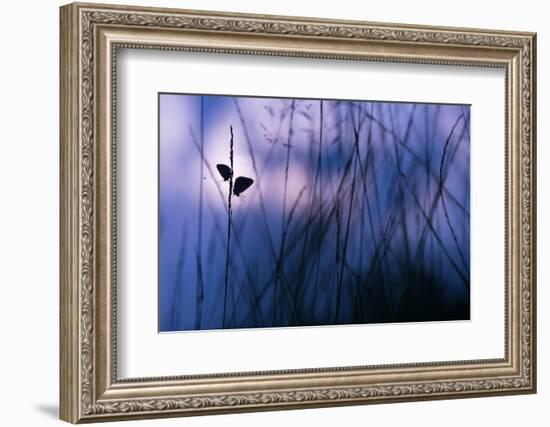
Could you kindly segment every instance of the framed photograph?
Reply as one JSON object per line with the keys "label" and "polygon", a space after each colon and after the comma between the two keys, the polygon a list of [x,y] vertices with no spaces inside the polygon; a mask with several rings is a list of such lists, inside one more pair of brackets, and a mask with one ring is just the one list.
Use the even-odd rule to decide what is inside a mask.
{"label": "framed photograph", "polygon": [[87,4],[73,4],[61,7],[61,152],[60,415],[65,422],[84,422],[527,393],[536,392],[536,127],[536,35],[531,33]]}

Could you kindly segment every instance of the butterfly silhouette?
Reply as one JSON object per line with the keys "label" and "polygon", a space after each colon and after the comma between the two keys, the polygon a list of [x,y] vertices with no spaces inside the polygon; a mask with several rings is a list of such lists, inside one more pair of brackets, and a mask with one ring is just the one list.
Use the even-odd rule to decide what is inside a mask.
{"label": "butterfly silhouette", "polygon": [[[250,187],[254,182],[254,180],[248,177],[238,176],[235,181],[233,188],[233,194],[238,197],[242,193]],[[233,173],[230,167],[224,164],[217,164],[216,167],[218,170],[224,181],[228,181],[232,177]]]}
{"label": "butterfly silhouette", "polygon": [[224,164],[217,164],[216,167],[218,170],[224,181],[227,181],[232,176],[232,172],[230,167]]}
{"label": "butterfly silhouette", "polygon": [[253,184],[254,180],[250,178],[241,176],[236,179],[233,190],[233,194],[237,197],[247,189]]}

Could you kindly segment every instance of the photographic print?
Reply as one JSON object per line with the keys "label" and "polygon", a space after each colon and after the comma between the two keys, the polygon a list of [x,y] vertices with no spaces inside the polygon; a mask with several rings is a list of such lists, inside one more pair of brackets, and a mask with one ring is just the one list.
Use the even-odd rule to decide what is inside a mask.
{"label": "photographic print", "polygon": [[470,105],[464,105],[336,99],[308,99],[196,94],[159,93],[159,328],[160,332],[221,329],[311,326],[403,322],[468,320],[470,316]]}

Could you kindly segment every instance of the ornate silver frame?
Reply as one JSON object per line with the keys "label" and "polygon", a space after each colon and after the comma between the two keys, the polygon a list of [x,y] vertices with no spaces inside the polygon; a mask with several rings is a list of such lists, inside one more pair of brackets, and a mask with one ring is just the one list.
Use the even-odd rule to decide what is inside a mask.
{"label": "ornate silver frame", "polygon": [[[74,423],[82,422],[296,408],[527,393],[536,392],[536,319],[535,314],[536,242],[535,98],[536,34],[530,33],[359,22],[90,4],[73,4],[61,7],[60,133],[61,137],[60,344],[61,419]],[[505,177],[506,193],[506,332],[504,359],[283,371],[168,378],[116,379],[116,257],[115,160],[114,151],[116,118],[115,114],[116,52],[118,47],[144,48],[383,61],[500,67],[506,70],[506,173]]]}

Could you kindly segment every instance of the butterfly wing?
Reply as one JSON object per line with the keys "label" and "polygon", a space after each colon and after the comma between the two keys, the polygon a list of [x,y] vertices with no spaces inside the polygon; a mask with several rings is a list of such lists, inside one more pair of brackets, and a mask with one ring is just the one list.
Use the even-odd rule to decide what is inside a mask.
{"label": "butterfly wing", "polygon": [[231,176],[232,172],[230,167],[224,164],[217,164],[216,167],[224,180],[225,181],[229,180],[229,179]]}
{"label": "butterfly wing", "polygon": [[233,191],[234,196],[238,196],[251,186],[253,184],[254,180],[250,178],[239,176],[235,181]]}

